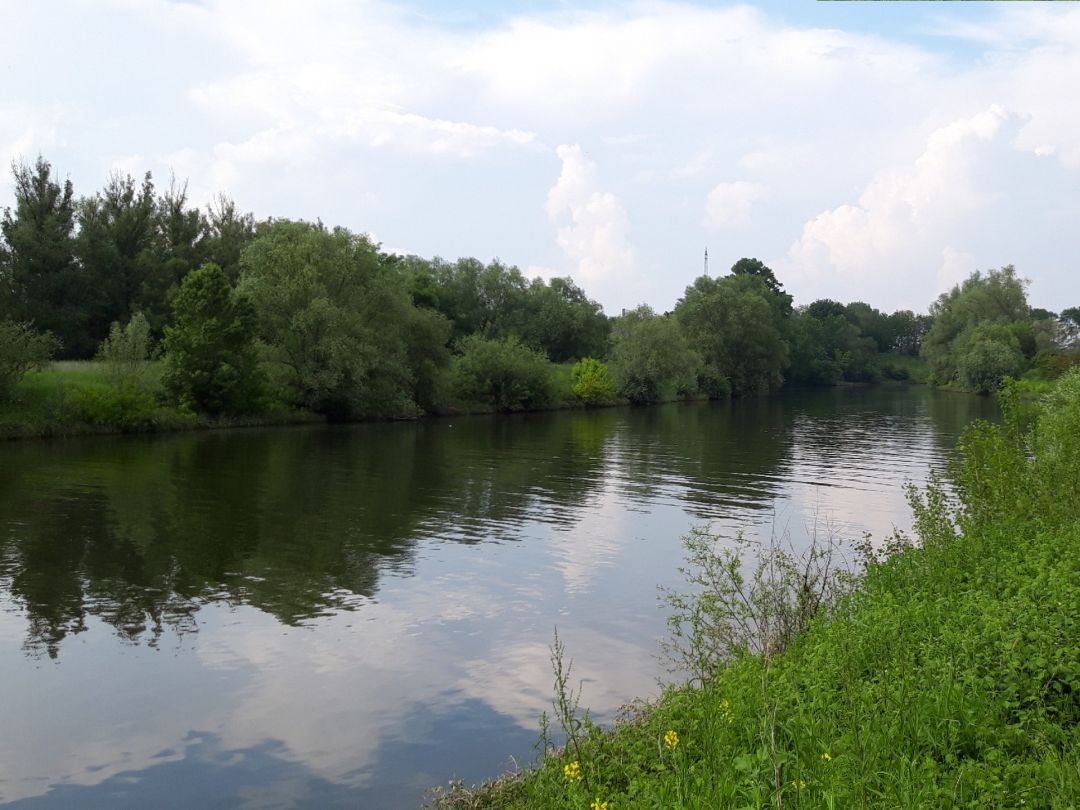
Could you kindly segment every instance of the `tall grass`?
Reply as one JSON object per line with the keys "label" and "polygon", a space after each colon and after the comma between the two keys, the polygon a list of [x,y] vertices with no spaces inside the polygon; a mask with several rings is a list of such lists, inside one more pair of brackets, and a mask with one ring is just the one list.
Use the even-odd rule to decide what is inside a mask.
{"label": "tall grass", "polygon": [[265,412],[247,417],[215,419],[181,411],[167,402],[161,387],[162,362],[149,361],[136,384],[118,384],[107,364],[99,361],[58,361],[41,370],[28,372],[17,385],[11,398],[0,402],[0,439],[11,438],[62,436],[101,433],[113,433],[321,421],[321,417],[275,405]]}

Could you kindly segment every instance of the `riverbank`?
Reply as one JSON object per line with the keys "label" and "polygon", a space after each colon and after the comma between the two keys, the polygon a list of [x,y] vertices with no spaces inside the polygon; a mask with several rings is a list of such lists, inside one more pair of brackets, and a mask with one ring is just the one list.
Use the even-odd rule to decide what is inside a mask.
{"label": "riverbank", "polygon": [[[51,363],[46,369],[27,373],[17,386],[13,397],[8,402],[0,402],[0,441],[39,438],[62,438],[95,435],[146,434],[185,431],[327,423],[325,415],[291,408],[281,403],[269,403],[266,411],[240,416],[211,416],[183,411],[160,403],[160,363],[148,363],[150,371],[141,391],[118,392],[108,378],[104,363],[92,361],[63,361]],[[628,399],[616,397],[603,402],[586,405],[572,395],[569,365],[555,366],[554,381],[556,400],[538,411],[578,410],[588,408],[624,407],[632,404]],[[437,413],[423,415],[403,414],[397,419],[408,419],[490,414],[503,412],[490,405],[470,403],[451,403]],[[924,384],[925,376],[917,358],[902,358],[911,375],[904,379],[886,378],[879,385],[901,385]],[[664,397],[654,404],[681,401],[698,401],[708,399],[703,393],[691,396]],[[868,385],[845,383],[840,385]]]}
{"label": "riverbank", "polygon": [[781,654],[769,658],[740,652],[697,687],[675,686],[610,731],[584,724],[570,745],[550,752],[535,769],[469,790],[460,787],[432,800],[439,810],[502,808],[608,808],[862,807],[1069,808],[1080,805],[1080,371],[1059,380],[1028,432],[1016,401],[1005,399],[1005,427],[977,424],[964,433],[949,475],[961,502],[954,512],[943,488],[934,485],[913,500],[918,545],[895,544],[891,556],[871,560],[857,585]]}
{"label": "riverbank", "polygon": [[0,440],[43,438],[62,438],[93,435],[136,434],[198,430],[215,430],[246,427],[325,423],[325,418],[318,414],[277,406],[257,414],[215,417],[185,412],[157,403],[153,391],[158,387],[159,367],[153,363],[144,390],[119,391],[110,383],[103,363],[85,361],[52,362],[47,369],[28,373],[19,383],[11,400],[0,404]]}

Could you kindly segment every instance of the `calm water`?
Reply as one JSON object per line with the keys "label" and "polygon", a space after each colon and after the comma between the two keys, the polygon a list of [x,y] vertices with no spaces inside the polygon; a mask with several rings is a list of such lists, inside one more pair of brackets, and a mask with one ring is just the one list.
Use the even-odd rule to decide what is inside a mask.
{"label": "calm water", "polygon": [[909,525],[901,484],[943,464],[962,426],[994,409],[989,400],[915,388],[792,393],[767,400],[497,418],[0,445],[0,804],[22,807],[416,807],[425,789],[456,775],[476,781],[531,759],[539,713],[551,705],[548,648],[557,625],[585,687],[584,700],[602,720],[627,699],[655,692],[657,640],[665,631],[656,586],[677,584],[681,534],[695,524],[758,535],[787,529],[798,543],[816,519],[850,538]]}

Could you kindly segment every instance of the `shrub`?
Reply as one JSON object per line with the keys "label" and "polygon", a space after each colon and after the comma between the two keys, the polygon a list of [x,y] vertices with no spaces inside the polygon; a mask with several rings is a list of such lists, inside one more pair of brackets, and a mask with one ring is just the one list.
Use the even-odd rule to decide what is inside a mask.
{"label": "shrub", "polygon": [[122,431],[134,431],[155,425],[157,414],[157,404],[152,394],[145,388],[133,382],[129,381],[116,385],[92,384],[75,389],[71,395],[71,407],[77,419],[90,424],[116,428]]}
{"label": "shrub", "polygon": [[458,341],[459,356],[452,362],[451,379],[454,396],[463,403],[489,406],[501,411],[541,408],[549,406],[554,399],[550,362],[543,353],[525,346],[515,337],[492,339],[474,335]]}
{"label": "shrub", "polygon": [[153,341],[149,322],[141,312],[136,312],[132,316],[127,325],[123,327],[116,321],[111,326],[109,336],[101,343],[96,358],[105,365],[105,374],[110,383],[118,387],[130,384],[144,389],[149,383],[150,360],[153,352]]}
{"label": "shrub", "polygon": [[1018,375],[1025,365],[1022,354],[1014,347],[998,340],[986,340],[974,344],[958,358],[958,379],[963,387],[979,393],[987,393],[997,390],[1005,377]]}
{"label": "shrub", "polygon": [[11,321],[0,321],[0,402],[8,399],[12,394],[15,386],[28,371],[42,367],[60,347],[59,341],[49,332],[41,333],[34,330],[31,324]]}
{"label": "shrub", "polygon": [[615,393],[614,384],[607,366],[602,362],[593,358],[583,358],[571,368],[572,392],[575,397],[587,405],[594,405],[609,402],[614,398]]}
{"label": "shrub", "polygon": [[690,393],[696,389],[696,370],[702,366],[701,356],[691,349],[673,318],[657,315],[646,305],[622,315],[616,322],[613,332],[611,358],[611,366],[618,393],[635,404],[642,404],[656,402],[678,393]]}

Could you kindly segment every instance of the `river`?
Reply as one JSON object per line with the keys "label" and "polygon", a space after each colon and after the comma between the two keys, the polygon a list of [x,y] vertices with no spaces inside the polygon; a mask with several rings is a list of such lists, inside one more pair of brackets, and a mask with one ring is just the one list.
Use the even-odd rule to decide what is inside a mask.
{"label": "river", "polygon": [[602,722],[631,697],[652,695],[664,670],[656,642],[666,631],[656,587],[680,584],[681,537],[691,526],[710,525],[725,536],[787,534],[799,546],[816,527],[851,539],[910,526],[902,485],[943,466],[962,427],[974,418],[995,416],[994,401],[918,388],[839,388],[732,402],[391,423],[0,444],[0,804],[19,808],[418,807],[425,789],[455,776],[476,782],[532,760],[539,714],[552,700],[549,648],[556,626],[584,689],[583,701]]}

